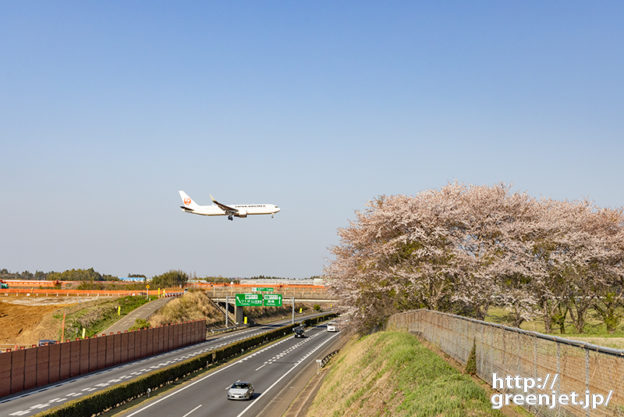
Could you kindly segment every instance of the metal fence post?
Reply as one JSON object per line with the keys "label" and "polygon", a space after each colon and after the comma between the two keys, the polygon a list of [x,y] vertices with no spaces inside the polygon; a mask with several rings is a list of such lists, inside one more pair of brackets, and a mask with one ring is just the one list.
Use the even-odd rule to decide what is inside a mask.
{"label": "metal fence post", "polygon": [[[589,350],[586,348],[584,348],[585,354],[585,380],[586,392],[589,392],[590,386],[590,369]],[[590,407],[587,407],[586,412],[586,417],[590,417]]]}

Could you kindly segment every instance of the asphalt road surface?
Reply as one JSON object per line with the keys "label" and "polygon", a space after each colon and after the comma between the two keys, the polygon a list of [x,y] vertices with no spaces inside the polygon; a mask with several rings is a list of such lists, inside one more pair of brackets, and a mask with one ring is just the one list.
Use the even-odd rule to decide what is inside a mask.
{"label": "asphalt road surface", "polygon": [[[192,357],[253,335],[265,332],[286,324],[290,323],[290,320],[283,320],[267,325],[259,326],[239,331],[211,337],[207,341],[136,361],[127,363],[70,379],[65,380],[55,384],[37,388],[33,390],[0,398],[0,416],[29,416],[58,405],[127,381],[146,373]],[[314,314],[305,316],[297,317],[297,321],[316,316],[321,314]]]}
{"label": "asphalt road surface", "polygon": [[[325,324],[307,329],[305,338],[297,338],[293,336],[261,349],[209,374],[198,378],[158,397],[153,398],[121,414],[124,417],[205,417],[210,416],[229,417],[257,416],[266,407],[271,407],[270,403],[285,385],[308,363],[316,359],[319,350],[336,340],[339,333],[327,332]],[[226,399],[226,389],[237,380],[251,382],[255,389],[253,399],[246,401],[235,401]]]}

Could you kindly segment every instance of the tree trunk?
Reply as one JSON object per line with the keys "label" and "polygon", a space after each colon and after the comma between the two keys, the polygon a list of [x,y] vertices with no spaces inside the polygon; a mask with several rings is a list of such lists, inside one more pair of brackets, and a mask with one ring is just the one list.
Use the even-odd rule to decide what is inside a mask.
{"label": "tree trunk", "polygon": [[593,304],[593,300],[589,300],[572,298],[571,303],[570,314],[573,321],[573,325],[578,333],[584,333],[585,317],[589,308]]}
{"label": "tree trunk", "polygon": [[552,331],[552,317],[550,313],[548,312],[543,312],[542,316],[543,318],[545,328],[545,332],[547,333],[551,333]]}
{"label": "tree trunk", "polygon": [[557,306],[555,314],[552,316],[552,322],[559,326],[560,332],[561,334],[565,334],[565,320],[567,316],[569,309],[567,305],[562,305],[560,302]]}
{"label": "tree trunk", "polygon": [[620,314],[618,314],[617,309],[621,302],[622,294],[616,294],[612,292],[605,295],[594,303],[594,308],[602,318],[608,332],[610,333],[614,333],[621,320]]}

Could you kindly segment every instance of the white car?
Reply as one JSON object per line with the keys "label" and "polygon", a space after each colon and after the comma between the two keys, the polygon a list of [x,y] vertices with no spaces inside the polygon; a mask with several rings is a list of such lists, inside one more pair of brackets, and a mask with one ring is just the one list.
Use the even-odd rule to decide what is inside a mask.
{"label": "white car", "polygon": [[330,332],[337,332],[338,330],[336,324],[337,323],[331,322],[327,324],[327,331]]}
{"label": "white car", "polygon": [[249,400],[252,398],[254,391],[253,384],[246,382],[236,381],[232,386],[228,388],[227,393],[227,400]]}

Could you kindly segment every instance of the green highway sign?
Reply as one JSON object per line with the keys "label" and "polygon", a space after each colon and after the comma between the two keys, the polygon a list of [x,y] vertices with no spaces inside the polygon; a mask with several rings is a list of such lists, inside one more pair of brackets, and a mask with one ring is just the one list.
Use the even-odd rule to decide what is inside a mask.
{"label": "green highway sign", "polygon": [[253,286],[252,291],[263,292],[273,292],[274,290],[274,288],[270,287],[254,287]]}
{"label": "green highway sign", "polygon": [[264,297],[264,306],[273,306],[277,307],[282,306],[282,295],[280,294],[265,294]]}
{"label": "green highway sign", "polygon": [[263,299],[262,294],[236,294],[235,296],[236,302],[236,306],[263,306]]}

